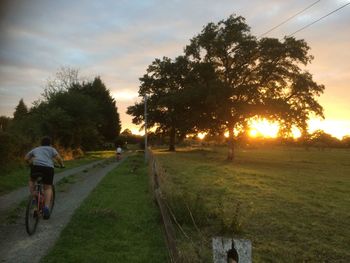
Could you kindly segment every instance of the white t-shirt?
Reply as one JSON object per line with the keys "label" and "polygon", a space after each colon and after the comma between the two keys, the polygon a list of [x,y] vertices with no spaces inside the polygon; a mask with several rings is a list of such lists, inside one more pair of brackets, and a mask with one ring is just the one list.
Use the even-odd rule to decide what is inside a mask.
{"label": "white t-shirt", "polygon": [[121,154],[122,152],[122,148],[120,147],[118,147],[116,151],[117,153]]}
{"label": "white t-shirt", "polygon": [[27,153],[26,158],[32,158],[33,160],[33,165],[43,166],[50,167],[54,168],[54,165],[53,158],[57,156],[58,154],[57,150],[54,148],[50,146],[41,146],[34,148],[34,149]]}

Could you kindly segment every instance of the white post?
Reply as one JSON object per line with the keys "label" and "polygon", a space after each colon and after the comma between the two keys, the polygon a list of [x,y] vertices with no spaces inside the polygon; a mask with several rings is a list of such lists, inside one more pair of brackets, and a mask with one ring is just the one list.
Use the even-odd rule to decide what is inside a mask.
{"label": "white post", "polygon": [[145,125],[144,123],[145,131],[145,163],[147,163],[147,147],[148,149],[147,140],[147,95],[144,95],[144,115]]}
{"label": "white post", "polygon": [[[238,239],[229,238],[221,237],[214,237],[212,240],[213,253],[213,257],[214,263],[225,263],[229,262],[246,263],[252,263],[252,245],[250,240]],[[238,258],[235,260],[234,255]],[[233,250],[231,254],[229,250]],[[232,260],[228,260],[229,257]],[[229,254],[232,256],[231,258]]]}

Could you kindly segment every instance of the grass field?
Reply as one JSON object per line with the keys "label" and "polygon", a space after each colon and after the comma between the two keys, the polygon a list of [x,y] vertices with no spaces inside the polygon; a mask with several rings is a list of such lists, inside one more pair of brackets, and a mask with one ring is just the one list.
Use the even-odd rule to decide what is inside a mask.
{"label": "grass field", "polygon": [[[16,165],[13,164],[9,167],[0,171],[0,195],[12,191],[16,189],[27,185],[29,176],[29,167],[23,163],[20,163]],[[114,151],[96,151],[94,152],[87,152],[85,156],[81,158],[75,160],[65,161],[66,168],[73,168],[94,161],[105,158],[108,158],[114,156]]]}
{"label": "grass field", "polygon": [[[350,150],[334,149],[322,151],[312,149],[308,151],[300,148],[276,148],[243,149],[237,150],[237,160],[233,163],[225,162],[226,148],[189,149],[180,149],[174,153],[159,150],[154,153],[167,173],[163,180],[163,186],[171,206],[184,230],[199,244],[204,244],[205,250],[210,250],[210,238],[215,235],[243,237],[253,241],[253,262],[350,262]],[[180,243],[186,253],[198,254],[198,248],[191,248],[191,242],[181,234],[179,234]],[[211,262],[209,252],[205,259],[198,259],[198,262]],[[189,216],[191,209],[194,220]],[[200,232],[195,229],[199,226]]]}
{"label": "grass field", "polygon": [[167,262],[167,251],[161,227],[160,215],[152,199],[149,189],[149,178],[147,174],[147,169],[143,163],[143,155],[130,157],[113,171],[109,173],[75,213],[68,225],[64,230],[55,246],[41,262],[43,263],[66,262],[102,263],[107,262],[143,262],[162,263]]}

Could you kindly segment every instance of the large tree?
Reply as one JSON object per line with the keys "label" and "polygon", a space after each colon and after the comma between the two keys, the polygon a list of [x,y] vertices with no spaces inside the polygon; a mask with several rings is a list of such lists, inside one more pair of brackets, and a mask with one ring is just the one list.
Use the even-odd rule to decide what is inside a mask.
{"label": "large tree", "polygon": [[[215,78],[213,68],[208,65],[195,63],[190,63],[184,56],[180,56],[172,60],[169,58],[157,59],[148,67],[147,72],[140,80],[141,84],[139,91],[139,95],[143,97],[147,95],[147,122],[148,127],[156,127],[156,133],[160,134],[165,134],[169,136],[169,150],[174,152],[176,138],[182,139],[187,133],[197,131],[207,125],[202,125],[203,122],[208,119],[203,112],[203,108],[209,107],[209,102],[204,100],[203,95],[210,95],[210,89],[216,85],[206,85]],[[134,116],[133,121],[136,125],[144,122],[144,99],[142,101],[128,108],[127,113]]]}
{"label": "large tree", "polygon": [[220,88],[217,89],[220,102],[212,113],[213,122],[229,131],[229,147],[228,160],[234,160],[234,129],[247,127],[247,122],[250,118],[258,116],[279,121],[283,132],[289,132],[294,125],[305,131],[307,121],[312,113],[323,117],[323,109],[315,98],[323,92],[324,86],[314,82],[310,73],[302,68],[312,61],[312,56],[308,54],[309,48],[306,42],[292,37],[287,37],[282,40],[268,38],[258,39],[250,34],[250,30],[243,17],[230,16],[228,19],[206,25],[200,34],[191,39],[190,43],[185,49],[186,56],[193,62],[200,63],[208,63],[214,66],[217,77],[220,82]]}
{"label": "large tree", "polygon": [[105,140],[113,141],[119,134],[121,129],[121,124],[116,102],[105,85],[102,81],[100,77],[95,77],[93,81],[85,83],[73,85],[71,89],[80,93],[88,96],[96,102],[97,106],[97,113],[100,117],[96,123],[98,128],[99,133],[103,136]]}
{"label": "large tree", "polygon": [[107,141],[114,141],[120,131],[120,120],[115,101],[111,96],[109,91],[99,77],[95,77],[92,81],[82,81],[78,75],[78,70],[69,68],[62,68],[56,74],[55,78],[49,80],[44,91],[42,98],[35,103],[29,114],[27,122],[26,134],[35,139],[44,134],[52,136],[56,141],[65,147],[78,148],[89,150],[100,146]]}
{"label": "large tree", "polygon": [[[148,67],[147,72],[141,79],[140,77],[141,85],[139,90],[139,94],[142,98],[147,95],[147,111],[148,117],[147,122],[148,127],[157,126],[157,133],[164,133],[168,134],[170,138],[169,148],[170,152],[175,150],[175,139],[177,134],[180,136],[188,131],[189,126],[184,123],[184,118],[182,118],[181,114],[188,115],[189,110],[184,106],[182,92],[184,89],[185,76],[188,69],[188,62],[182,57],[178,57],[173,61],[169,58],[165,57],[162,59],[157,59]],[[144,120],[144,99],[139,103],[137,103],[133,106],[128,107],[127,113],[134,116],[133,121],[136,124],[141,124]]]}

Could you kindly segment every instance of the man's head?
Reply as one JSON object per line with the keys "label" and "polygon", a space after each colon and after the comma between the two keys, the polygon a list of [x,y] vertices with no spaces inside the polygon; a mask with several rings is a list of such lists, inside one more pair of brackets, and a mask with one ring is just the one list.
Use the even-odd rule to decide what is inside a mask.
{"label": "man's head", "polygon": [[46,136],[42,138],[41,143],[42,146],[50,146],[51,144],[51,138],[47,136]]}

